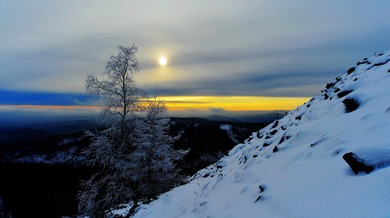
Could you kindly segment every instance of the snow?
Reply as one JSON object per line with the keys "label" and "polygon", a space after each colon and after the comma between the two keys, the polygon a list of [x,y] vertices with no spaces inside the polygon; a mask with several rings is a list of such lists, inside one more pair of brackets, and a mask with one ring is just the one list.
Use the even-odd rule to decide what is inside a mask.
{"label": "snow", "polygon": [[[147,205],[142,205],[133,218],[154,217],[265,217],[269,218],[276,217],[390,217],[390,166],[390,120],[390,50],[364,60],[346,73],[340,75],[316,96],[281,119],[254,133],[243,143],[238,145],[216,163],[200,171],[189,180],[187,184],[177,187],[162,195],[156,200]],[[369,174],[363,173],[355,174],[341,156],[349,152],[354,152],[371,163],[381,165]],[[354,99],[360,104],[355,110],[349,111],[343,102],[345,98]],[[345,95],[337,94],[347,90],[353,91]]]}
{"label": "snow", "polygon": [[235,143],[239,143],[239,141],[235,135],[232,129],[232,125],[227,124],[223,124],[218,127],[222,130],[225,130],[230,139]]}
{"label": "snow", "polygon": [[232,126],[228,124],[222,124],[221,126],[220,124],[220,129],[224,130],[228,132],[231,131]]}
{"label": "snow", "polygon": [[359,160],[367,164],[376,168],[380,168],[389,166],[390,164],[390,149],[388,148],[374,148],[368,147],[370,148],[361,148],[353,152],[357,157]]}

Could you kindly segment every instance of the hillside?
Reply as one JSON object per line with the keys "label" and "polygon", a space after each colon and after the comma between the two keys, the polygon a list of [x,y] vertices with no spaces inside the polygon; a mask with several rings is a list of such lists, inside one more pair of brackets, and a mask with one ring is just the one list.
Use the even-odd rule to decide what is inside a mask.
{"label": "hillside", "polygon": [[[70,119],[66,122],[58,122],[37,123],[33,122],[26,125],[15,124],[0,128],[0,174],[2,178],[0,182],[0,217],[4,217],[11,212],[14,217],[58,217],[77,214],[77,204],[76,195],[80,189],[79,180],[86,180],[98,170],[84,165],[85,157],[81,152],[90,142],[89,138],[84,135],[83,129],[91,129],[102,128],[95,122]],[[192,148],[180,163],[180,172],[183,177],[194,174],[199,170],[217,161],[238,143],[242,142],[254,131],[265,126],[270,123],[246,123],[229,121],[214,121],[198,118],[171,118],[170,134],[175,136],[180,134],[179,140],[175,142],[174,146],[187,149]]]}
{"label": "hillside", "polygon": [[245,142],[234,147],[227,156],[197,173],[189,182],[166,193],[148,205],[143,205],[133,217],[268,217],[390,217],[390,166],[390,120],[390,50],[364,59],[329,83],[323,91],[305,104],[290,112],[283,118],[254,133]]}

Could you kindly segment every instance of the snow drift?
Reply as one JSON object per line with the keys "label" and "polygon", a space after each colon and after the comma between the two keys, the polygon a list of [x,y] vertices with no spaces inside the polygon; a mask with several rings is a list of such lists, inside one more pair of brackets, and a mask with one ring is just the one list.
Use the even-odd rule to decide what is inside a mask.
{"label": "snow drift", "polygon": [[[328,84],[321,93],[283,118],[256,132],[243,143],[234,147],[228,155],[216,163],[200,171],[186,184],[161,195],[157,200],[141,207],[134,217],[275,217],[390,217],[390,124],[390,50],[362,60]],[[354,169],[352,160],[371,169],[367,171],[358,167]]]}

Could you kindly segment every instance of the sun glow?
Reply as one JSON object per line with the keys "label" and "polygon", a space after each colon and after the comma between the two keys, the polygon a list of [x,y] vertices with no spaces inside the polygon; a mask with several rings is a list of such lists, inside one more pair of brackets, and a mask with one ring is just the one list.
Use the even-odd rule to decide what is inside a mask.
{"label": "sun glow", "polygon": [[162,67],[163,66],[167,64],[167,60],[166,57],[160,57],[159,59],[159,63]]}

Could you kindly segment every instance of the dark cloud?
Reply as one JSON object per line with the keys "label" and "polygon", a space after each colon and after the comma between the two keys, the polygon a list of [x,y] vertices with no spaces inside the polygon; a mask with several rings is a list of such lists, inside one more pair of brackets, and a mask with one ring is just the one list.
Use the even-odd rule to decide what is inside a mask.
{"label": "dark cloud", "polygon": [[[276,71],[267,73],[257,72],[251,72],[239,73],[233,76],[227,77],[220,77],[216,79],[202,79],[185,82],[178,84],[174,84],[160,85],[157,92],[161,95],[195,95],[230,96],[234,95],[241,96],[258,96],[289,97],[303,97],[312,96],[319,93],[325,83],[333,79],[335,74],[319,71],[314,72],[306,71],[284,71],[280,72]],[[153,89],[148,89],[149,91],[153,91]]]}

